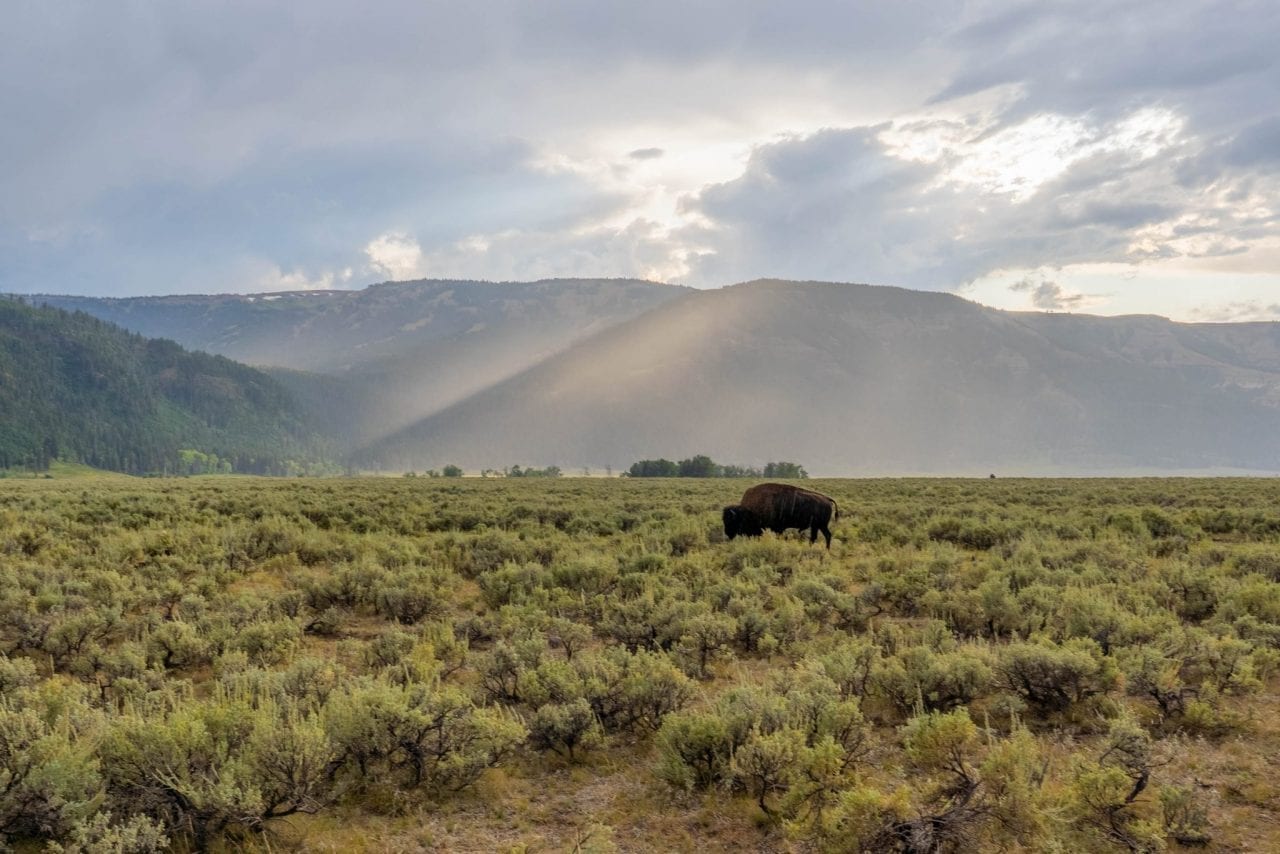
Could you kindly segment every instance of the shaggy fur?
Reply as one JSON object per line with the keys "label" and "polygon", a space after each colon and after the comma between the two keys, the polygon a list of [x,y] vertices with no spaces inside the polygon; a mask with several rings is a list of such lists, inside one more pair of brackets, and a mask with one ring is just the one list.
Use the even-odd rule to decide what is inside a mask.
{"label": "shaggy fur", "polygon": [[832,536],[828,525],[838,518],[838,508],[834,499],[820,493],[787,484],[765,483],[747,489],[738,505],[725,507],[722,514],[725,534],[731,540],[738,536],[760,536],[765,529],[780,534],[788,528],[809,529],[811,543],[815,542],[818,533],[822,532],[829,550]]}

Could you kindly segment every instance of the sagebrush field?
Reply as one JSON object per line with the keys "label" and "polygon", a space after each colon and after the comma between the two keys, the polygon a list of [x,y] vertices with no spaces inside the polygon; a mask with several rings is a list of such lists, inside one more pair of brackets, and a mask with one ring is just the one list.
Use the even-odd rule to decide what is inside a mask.
{"label": "sagebrush field", "polygon": [[789,536],[725,542],[718,515],[752,480],[289,479],[190,479],[0,482],[0,838],[24,850],[593,851],[1049,851],[1280,851],[1280,480],[811,480],[841,506],[831,551]]}

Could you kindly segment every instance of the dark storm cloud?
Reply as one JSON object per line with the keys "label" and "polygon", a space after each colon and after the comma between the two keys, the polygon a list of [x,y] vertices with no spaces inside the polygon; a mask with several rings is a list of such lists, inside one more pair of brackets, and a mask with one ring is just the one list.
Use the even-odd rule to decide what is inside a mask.
{"label": "dark storm cloud", "polygon": [[1280,116],[1272,116],[1245,128],[1226,145],[1223,154],[1224,162],[1230,166],[1248,168],[1261,166],[1273,169],[1280,165]]}
{"label": "dark storm cloud", "polygon": [[[1268,0],[1205,3],[1198,0],[1048,0],[1031,0],[1014,4],[995,4],[992,14],[956,32],[952,43],[967,56],[963,67],[934,100],[946,100],[1008,83],[1024,87],[1026,95],[1019,108],[1023,111],[1055,110],[1069,114],[1123,108],[1137,101],[1171,98],[1192,106],[1199,117],[1226,115],[1237,121],[1258,105],[1223,104],[1210,97],[1201,102],[1195,95],[1212,91],[1255,92],[1277,80],[1275,38],[1280,29],[1280,7]],[[1275,110],[1274,96],[1268,106]]]}
{"label": "dark storm cloud", "polygon": [[172,282],[168,289],[199,290],[257,289],[270,284],[257,280],[254,259],[266,259],[285,271],[299,270],[313,275],[363,264],[362,247],[373,237],[412,222],[418,239],[429,244],[451,242],[490,227],[495,209],[509,228],[568,227],[587,211],[611,212],[617,202],[570,175],[552,175],[528,168],[525,145],[478,142],[474,148],[433,152],[403,145],[361,144],[345,148],[266,153],[219,181],[197,186],[175,178],[105,189],[83,209],[92,230],[69,238],[58,233],[30,236],[8,247],[0,264],[0,277],[31,282],[30,290],[59,290],[63,281],[104,293],[146,293]]}

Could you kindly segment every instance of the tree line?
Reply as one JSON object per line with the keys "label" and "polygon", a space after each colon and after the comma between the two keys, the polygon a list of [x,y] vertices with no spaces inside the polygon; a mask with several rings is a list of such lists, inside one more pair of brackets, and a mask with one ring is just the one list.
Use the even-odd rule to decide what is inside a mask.
{"label": "tree line", "polygon": [[701,478],[734,477],[760,477],[786,479],[805,479],[809,475],[800,464],[784,461],[766,463],[763,468],[717,463],[707,455],[698,455],[678,461],[672,461],[664,458],[641,460],[632,464],[626,474],[631,477],[678,477]]}

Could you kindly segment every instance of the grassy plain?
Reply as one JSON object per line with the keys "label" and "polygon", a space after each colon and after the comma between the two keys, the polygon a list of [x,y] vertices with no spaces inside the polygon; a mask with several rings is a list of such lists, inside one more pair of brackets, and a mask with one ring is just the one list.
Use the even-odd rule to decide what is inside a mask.
{"label": "grassy plain", "polygon": [[750,482],[727,480],[198,479],[0,481],[0,836],[19,846],[54,841],[68,850],[550,851],[1163,851],[1280,852],[1280,481],[1256,479],[1014,480],[808,480],[840,503],[830,552],[790,536],[725,542],[718,515]]}

